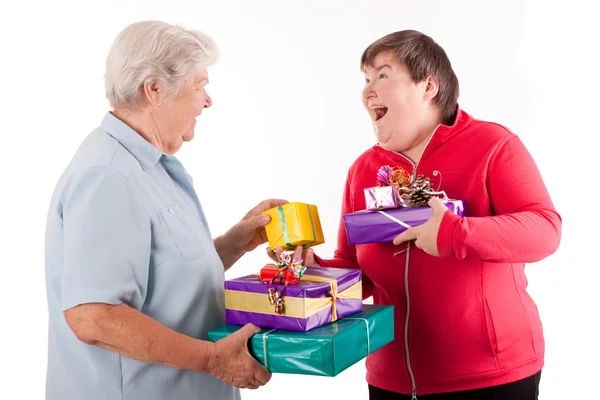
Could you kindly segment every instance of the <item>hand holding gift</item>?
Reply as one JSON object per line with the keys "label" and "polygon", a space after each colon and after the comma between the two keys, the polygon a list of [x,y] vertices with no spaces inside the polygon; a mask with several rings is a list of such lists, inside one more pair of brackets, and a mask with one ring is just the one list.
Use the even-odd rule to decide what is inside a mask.
{"label": "hand holding gift", "polygon": [[287,204],[287,200],[273,199],[263,201],[252,209],[236,224],[223,235],[214,239],[213,243],[222,262],[225,270],[227,270],[240,258],[247,252],[251,251],[261,244],[267,242],[267,235],[265,227],[271,220],[270,215],[264,215],[264,212],[269,209]]}
{"label": "hand holding gift", "polygon": [[394,238],[393,242],[396,246],[410,240],[415,240],[415,245],[430,255],[435,256],[439,256],[437,245],[437,239],[438,233],[444,214],[449,211],[439,198],[435,197],[429,200],[428,204],[433,211],[433,215],[428,221],[421,225],[415,227],[409,228]]}
{"label": "hand holding gift", "polygon": [[248,324],[243,327],[231,335],[219,340],[215,343],[206,369],[210,374],[223,381],[239,388],[244,388],[255,389],[266,384],[271,379],[271,373],[251,356],[247,346],[249,339],[261,330],[251,324]]}
{"label": "hand holding gift", "polygon": [[297,246],[292,259],[292,255],[288,252],[284,252],[280,247],[280,250],[277,254],[276,264],[269,264],[262,269],[259,275],[262,282],[272,284],[272,283],[285,284],[296,284],[303,275],[306,270],[302,256],[303,252],[302,246]]}
{"label": "hand holding gift", "polygon": [[[294,252],[294,258],[302,259],[305,266],[318,267],[322,266],[318,263],[313,248],[308,248],[306,249],[301,246],[297,246]],[[278,262],[281,258],[285,250],[281,247],[277,247],[274,251],[267,247],[267,254],[273,261]]]}
{"label": "hand holding gift", "polygon": [[287,200],[271,199],[263,201],[251,210],[235,225],[225,234],[225,236],[231,247],[247,252],[254,250],[258,246],[268,241],[265,227],[272,219],[264,212],[270,209],[288,204]]}
{"label": "hand holding gift", "polygon": [[[296,250],[295,258],[301,258],[305,266],[319,266],[313,251],[310,247],[324,243],[324,239],[317,208],[316,206],[302,203],[295,202],[279,206],[264,212],[271,217],[271,221],[266,227],[266,233],[268,238],[269,244],[267,248],[267,253],[274,262],[280,262],[282,254],[285,250]],[[301,255],[297,253],[301,251]]]}

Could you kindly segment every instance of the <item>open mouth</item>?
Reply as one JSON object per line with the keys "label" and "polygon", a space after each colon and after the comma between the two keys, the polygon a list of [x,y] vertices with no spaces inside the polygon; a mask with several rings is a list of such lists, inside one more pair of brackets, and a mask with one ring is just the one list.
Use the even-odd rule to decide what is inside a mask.
{"label": "open mouth", "polygon": [[384,117],[386,114],[388,110],[388,108],[384,106],[377,106],[372,108],[375,114],[375,121],[377,121]]}

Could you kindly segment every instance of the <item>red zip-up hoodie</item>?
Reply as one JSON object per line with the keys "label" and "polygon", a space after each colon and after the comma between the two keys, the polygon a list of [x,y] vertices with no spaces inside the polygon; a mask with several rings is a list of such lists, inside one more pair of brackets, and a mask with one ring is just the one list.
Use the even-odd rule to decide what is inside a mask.
{"label": "red zip-up hoodie", "polygon": [[477,120],[459,109],[454,125],[438,127],[426,147],[417,166],[400,154],[375,146],[361,155],[349,169],[342,206],[342,215],[365,209],[364,188],[376,186],[376,174],[381,165],[399,166],[410,172],[431,177],[433,188],[438,189],[440,176],[434,176],[434,170],[441,173],[441,188],[450,198],[466,200],[466,218],[447,212],[440,225],[437,241],[440,257],[430,256],[413,245],[405,245],[407,252],[393,256],[404,247],[391,244],[349,245],[342,219],[338,236],[338,246],[333,260],[317,259],[323,267],[360,268],[364,274],[364,299],[372,295],[374,304],[395,305],[395,341],[366,358],[368,384],[387,390],[407,394],[426,394],[468,390],[513,382],[537,373],[543,367],[544,343],[541,323],[536,306],[526,290],[525,263],[539,261],[556,251],[560,241],[561,219],[555,209],[536,165],[519,138],[501,125]]}

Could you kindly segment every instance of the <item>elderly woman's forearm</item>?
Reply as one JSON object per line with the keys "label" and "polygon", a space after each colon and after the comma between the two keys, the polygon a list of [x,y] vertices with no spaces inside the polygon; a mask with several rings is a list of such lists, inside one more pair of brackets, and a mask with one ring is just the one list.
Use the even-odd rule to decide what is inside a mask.
{"label": "elderly woman's forearm", "polygon": [[244,250],[235,249],[227,240],[224,235],[214,238],[213,242],[216,250],[223,264],[225,272],[226,271],[245,254]]}
{"label": "elderly woman's forearm", "polygon": [[99,303],[81,305],[65,311],[65,319],[77,337],[85,343],[98,346],[115,352],[127,357],[150,363],[165,365],[181,369],[186,369],[206,372],[214,344],[186,336],[166,327],[155,320],[125,304],[115,305]]}

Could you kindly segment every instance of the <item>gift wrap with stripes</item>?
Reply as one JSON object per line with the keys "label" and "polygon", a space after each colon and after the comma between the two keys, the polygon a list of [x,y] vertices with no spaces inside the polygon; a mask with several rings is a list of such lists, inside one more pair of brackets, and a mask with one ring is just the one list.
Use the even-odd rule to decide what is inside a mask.
{"label": "gift wrap with stripes", "polygon": [[274,251],[277,247],[281,247],[285,250],[291,250],[300,245],[306,248],[324,243],[324,237],[320,221],[317,207],[314,205],[296,202],[292,202],[281,206],[270,209],[262,213],[271,216],[271,221],[265,227],[270,249]]}
{"label": "gift wrap with stripes", "polygon": [[[326,376],[335,376],[346,369],[394,340],[394,317],[393,306],[373,305],[365,304],[362,312],[351,315],[307,332],[298,332],[273,329],[262,329],[260,333],[253,335],[248,344],[249,350],[254,357],[272,373],[279,373]],[[240,329],[239,325],[224,325],[208,333],[208,339],[214,342],[226,337]]]}
{"label": "gift wrap with stripes", "polygon": [[[249,275],[225,281],[225,292],[226,324],[244,325],[250,323],[262,328],[272,328],[297,331],[307,331],[344,317],[362,310],[362,271],[357,269],[324,268],[318,267],[308,267],[298,283],[293,285],[275,284],[266,284],[262,282],[257,274]],[[283,293],[284,310],[283,314],[278,314],[269,300],[268,291],[269,286]]]}

